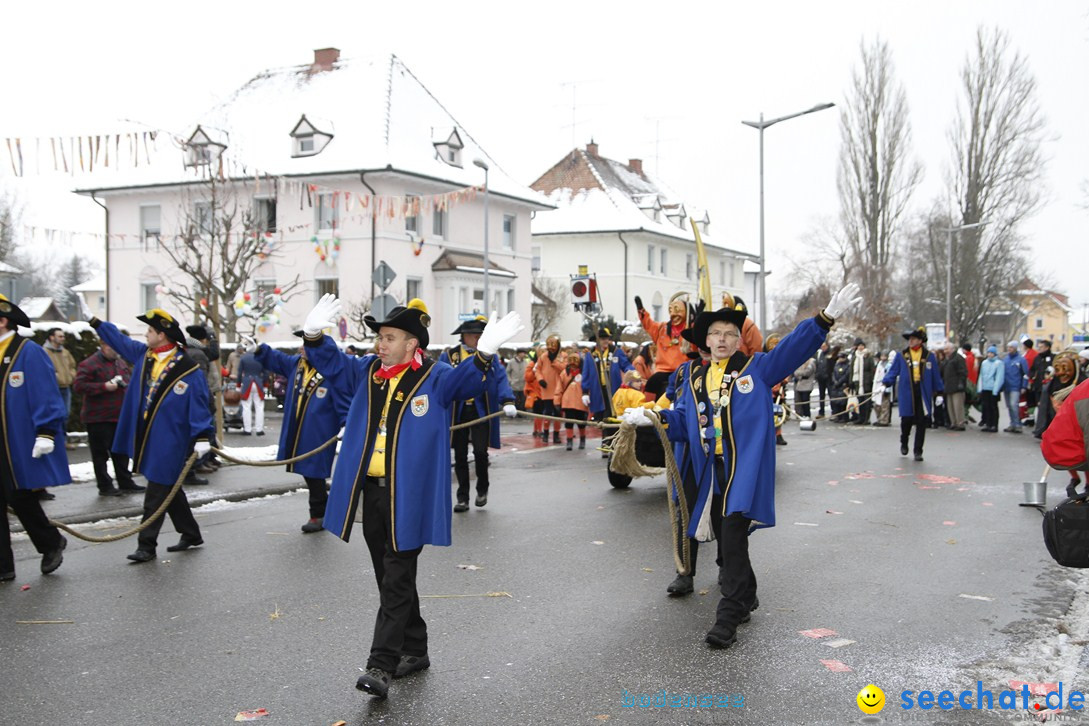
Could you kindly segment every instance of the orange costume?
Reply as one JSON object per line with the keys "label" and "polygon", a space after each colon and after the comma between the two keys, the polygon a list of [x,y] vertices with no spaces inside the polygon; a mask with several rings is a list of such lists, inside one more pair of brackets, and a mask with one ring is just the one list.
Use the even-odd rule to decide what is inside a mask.
{"label": "orange costume", "polygon": [[741,340],[739,344],[739,349],[746,355],[751,357],[755,352],[759,352],[763,350],[763,337],[759,327],[755,324],[751,318],[747,317],[744,322],[741,333]]}
{"label": "orange costume", "polygon": [[[546,415],[561,416],[563,412],[557,411],[554,403],[559,386],[559,377],[564,368],[565,360],[559,349],[560,341],[558,336],[550,336],[547,341],[548,352],[543,355],[539,355],[533,369],[541,390],[540,399],[543,405],[541,413]],[[553,424],[553,443],[559,443],[559,436],[560,422],[556,420]],[[543,434],[547,438],[548,422],[543,423]]]}
{"label": "orange costume", "polygon": [[644,380],[648,379],[654,371],[651,371],[645,359],[642,355],[636,354],[632,360],[633,367],[637,371]]}
{"label": "orange costume", "polygon": [[669,321],[660,323],[653,320],[649,312],[641,307],[638,312],[640,321],[644,329],[656,345],[657,353],[655,360],[655,373],[670,373],[677,369],[686,359],[686,355],[681,347],[683,340],[680,333],[687,327],[684,323],[676,327]]}

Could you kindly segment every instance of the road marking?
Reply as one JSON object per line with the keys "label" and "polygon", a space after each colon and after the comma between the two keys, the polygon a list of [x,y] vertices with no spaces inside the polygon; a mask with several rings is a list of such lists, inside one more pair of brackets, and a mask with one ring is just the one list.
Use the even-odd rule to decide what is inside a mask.
{"label": "road marking", "polygon": [[837,660],[833,660],[821,659],[821,663],[831,672],[851,672],[854,670],[845,664]]}
{"label": "road marking", "polygon": [[797,631],[803,636],[816,639],[838,635],[837,631],[825,628],[816,628],[807,630]]}
{"label": "road marking", "polygon": [[823,642],[826,646],[837,649],[857,642],[854,640],[843,638]]}
{"label": "road marking", "polygon": [[995,599],[993,597],[978,595],[965,594],[963,593],[958,595],[958,597],[966,599],[976,600],[983,601],[992,601]]}

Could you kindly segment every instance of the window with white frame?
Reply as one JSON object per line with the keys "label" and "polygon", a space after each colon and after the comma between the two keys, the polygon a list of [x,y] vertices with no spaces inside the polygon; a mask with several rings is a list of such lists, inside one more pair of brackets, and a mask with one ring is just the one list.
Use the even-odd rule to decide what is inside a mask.
{"label": "window with white frame", "polygon": [[277,211],[276,199],[272,198],[258,198],[254,200],[254,206],[253,221],[254,231],[263,233],[276,231],[276,209]]}
{"label": "window with white frame", "polygon": [[513,288],[507,290],[507,313],[515,309],[515,292]]}
{"label": "window with white frame", "polygon": [[320,278],[316,280],[316,300],[320,300],[323,295],[330,294],[339,297],[339,278]]}
{"label": "window with white frame", "polygon": [[661,275],[666,275],[668,267],[667,253],[667,249],[664,248],[660,250],[660,271],[659,269]]}
{"label": "window with white frame", "polygon": [[314,154],[316,146],[313,134],[303,134],[295,137],[296,148],[295,151],[295,156],[306,156]]}
{"label": "window with white frame", "polygon": [[406,205],[407,211],[405,215],[405,228],[406,232],[418,233],[418,216],[416,213],[419,197],[414,195],[406,195]]}
{"label": "window with white frame", "polygon": [[448,228],[447,211],[442,209],[436,208],[433,213],[433,225],[432,234],[442,238],[446,238],[448,234]]}
{"label": "window with white frame", "polygon": [[503,215],[503,249],[514,249],[515,227],[515,215]]}
{"label": "window with white frame", "polygon": [[141,283],[140,290],[141,297],[140,302],[142,311],[150,310],[159,306],[158,293],[156,289],[161,283],[157,281],[146,281]]}
{"label": "window with white frame", "polygon": [[141,239],[146,249],[153,244],[157,244],[160,240],[161,228],[161,209],[160,205],[141,205],[140,210]]}
{"label": "window with white frame", "polygon": [[728,285],[726,278],[726,270],[727,266],[725,260],[720,260],[719,269],[720,274],[719,276],[720,280],[720,284],[724,285]]}
{"label": "window with white frame", "polygon": [[196,234],[203,236],[212,235],[214,222],[211,202],[203,201],[194,203],[193,210],[193,227]]}
{"label": "window with white frame", "polygon": [[695,266],[695,262],[693,253],[686,253],[686,279],[691,280],[694,278]]}
{"label": "window with white frame", "polygon": [[533,245],[531,248],[531,272],[537,272],[541,270],[541,245]]}
{"label": "window with white frame", "polygon": [[472,310],[468,312],[482,313],[484,306],[484,292],[482,288],[474,288],[472,291]]}
{"label": "window with white frame", "polygon": [[334,204],[334,194],[318,194],[317,199],[317,204],[315,205],[317,230],[335,230],[338,226],[338,209]]}
{"label": "window with white frame", "polygon": [[1038,329],[1042,329],[1044,326],[1044,319],[1041,317],[1037,317],[1035,320],[1035,328]]}
{"label": "window with white frame", "polygon": [[422,278],[408,277],[406,280],[406,301],[418,298],[422,298]]}
{"label": "window with white frame", "polygon": [[654,272],[655,258],[655,249],[654,245],[648,245],[647,270],[649,272]]}

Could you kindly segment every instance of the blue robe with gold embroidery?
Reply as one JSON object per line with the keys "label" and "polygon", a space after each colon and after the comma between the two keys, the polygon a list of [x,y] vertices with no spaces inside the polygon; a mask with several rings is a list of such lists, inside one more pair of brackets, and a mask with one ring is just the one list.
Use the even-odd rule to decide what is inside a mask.
{"label": "blue robe with gold embroidery", "polygon": [[[15,333],[0,363],[0,425],[3,429],[2,444],[6,449],[6,458],[11,468],[9,472],[17,489],[26,490],[65,484],[71,481],[65,446],[65,425],[67,414],[57,383],[55,370],[48,354],[37,344]],[[53,453],[36,458],[32,457],[35,439],[40,436],[54,439]]]}
{"label": "blue robe with gold embroidery", "polygon": [[[497,412],[507,403],[513,404],[515,399],[504,367],[501,363],[498,356],[493,354],[490,360],[484,392],[473,399],[478,419]],[[456,368],[462,361],[463,346],[442,351],[438,360]],[[499,417],[489,419],[489,447],[497,449],[501,447]],[[463,404],[458,401],[453,412],[453,423],[459,423]]]}

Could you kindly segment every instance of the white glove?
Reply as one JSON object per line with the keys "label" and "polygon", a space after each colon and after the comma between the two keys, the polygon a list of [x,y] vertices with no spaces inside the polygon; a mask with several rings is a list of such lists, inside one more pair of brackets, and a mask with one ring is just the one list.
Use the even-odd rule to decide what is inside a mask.
{"label": "white glove", "polygon": [[512,404],[507,404],[503,406],[503,411],[506,416],[513,418],[518,415],[518,411],[516,407]]}
{"label": "white glove", "polygon": [[497,314],[493,311],[491,318],[478,339],[477,350],[487,356],[495,354],[501,346],[511,339],[524,329],[520,316],[517,312],[511,311],[502,318],[497,320]]}
{"label": "white glove", "polygon": [[203,456],[208,453],[209,453],[211,446],[209,442],[204,440],[201,440],[194,443],[194,452],[199,456]]}
{"label": "white glove", "polygon": [[38,458],[44,455],[48,455],[54,451],[54,442],[52,439],[45,437],[37,437],[34,442],[32,453],[32,458]]}
{"label": "white glove", "polygon": [[935,406],[940,406],[944,403],[944,399],[942,395],[938,395],[935,399]]}
{"label": "white glove", "polygon": [[248,336],[244,336],[241,338],[241,342],[244,348],[244,353],[254,353],[257,348],[257,344],[253,337]]}
{"label": "white glove", "polygon": [[584,405],[589,408],[591,401],[590,397],[588,394],[584,394],[582,397],[583,406]]}
{"label": "white glove", "polygon": [[828,316],[834,319],[838,318],[860,302],[863,298],[858,295],[860,287],[855,283],[849,283],[836,293],[832,297],[828,304],[825,306],[824,311]]}
{"label": "white glove", "polygon": [[637,426],[645,426],[652,425],[652,421],[646,409],[642,408],[629,408],[624,411],[620,418],[622,422]]}
{"label": "white glove", "polygon": [[303,326],[304,334],[315,335],[319,333],[325,328],[334,327],[341,316],[341,304],[335,295],[328,293],[323,295],[315,306],[308,314]]}

